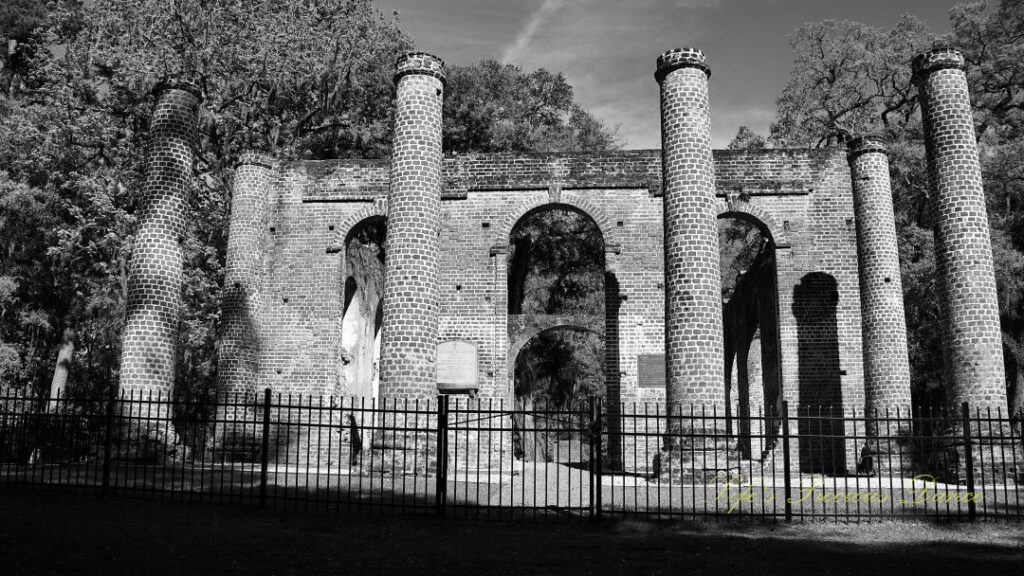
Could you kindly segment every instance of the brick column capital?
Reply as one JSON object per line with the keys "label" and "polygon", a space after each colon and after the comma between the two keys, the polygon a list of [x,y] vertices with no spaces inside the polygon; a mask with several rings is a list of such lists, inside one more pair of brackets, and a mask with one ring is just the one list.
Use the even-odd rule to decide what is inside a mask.
{"label": "brick column capital", "polygon": [[858,157],[864,154],[873,153],[880,153],[888,156],[887,148],[880,138],[869,136],[863,136],[852,139],[848,144],[847,160],[851,163]]}
{"label": "brick column capital", "polygon": [[966,67],[965,59],[963,53],[957,49],[953,48],[941,48],[918,54],[912,60],[911,65],[913,73],[913,80],[917,83],[921,81],[930,74],[939,70],[952,69],[964,71]]}
{"label": "brick column capital", "polygon": [[203,99],[199,75],[194,72],[186,72],[179,74],[165,77],[153,87],[153,93],[159,98],[163,92],[170,90],[178,90],[186,92],[194,96],[200,103]]}
{"label": "brick column capital", "polygon": [[658,57],[655,75],[656,80],[660,83],[672,72],[684,68],[695,68],[701,70],[709,77],[712,74],[705,55],[700,49],[685,47],[683,48],[669,50],[663,53]]}
{"label": "brick column capital", "polygon": [[410,75],[423,75],[436,77],[444,84],[446,81],[446,74],[444,61],[440,58],[434,55],[424,52],[410,52],[402,55],[396,60],[396,71],[393,79],[396,85],[397,85],[401,78]]}
{"label": "brick column capital", "polygon": [[247,151],[240,154],[234,166],[236,168],[249,165],[256,166],[268,169],[273,169],[276,160],[270,155],[253,151]]}

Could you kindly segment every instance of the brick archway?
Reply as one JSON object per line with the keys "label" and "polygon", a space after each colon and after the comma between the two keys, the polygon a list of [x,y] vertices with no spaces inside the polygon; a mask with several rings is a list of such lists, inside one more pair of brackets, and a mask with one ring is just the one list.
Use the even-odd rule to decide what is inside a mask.
{"label": "brick archway", "polygon": [[328,246],[327,253],[334,253],[344,251],[348,239],[351,233],[366,219],[376,217],[382,217],[386,219],[388,212],[386,197],[379,197],[372,204],[350,215],[338,226],[335,234]]}
{"label": "brick archway", "polygon": [[716,214],[719,219],[732,217],[746,220],[756,225],[769,235],[776,248],[790,247],[791,243],[787,233],[784,228],[771,213],[761,207],[744,200],[719,200],[716,204]]}
{"label": "brick archway", "polygon": [[[613,221],[600,206],[588,199],[572,192],[553,191],[546,197],[539,197],[519,202],[506,215],[497,230],[492,246],[505,248],[509,246],[511,235],[516,225],[531,214],[548,209],[567,209],[584,215],[596,225],[602,237],[604,256],[604,272],[608,271],[608,253],[617,251],[619,247],[617,231]],[[593,333],[605,341],[606,318],[602,316],[575,315],[507,314],[507,337],[506,356],[507,374],[510,387],[514,389],[515,367],[516,360],[529,341],[543,333],[561,328]]]}
{"label": "brick archway", "polygon": [[545,208],[556,209],[561,207],[570,209],[584,214],[594,222],[601,233],[606,252],[619,245],[617,230],[612,221],[601,207],[586,198],[581,198],[576,194],[569,192],[563,192],[558,199],[546,198],[538,198],[524,201],[517,204],[508,212],[496,232],[492,246],[507,246],[512,232],[517,223],[531,213]]}
{"label": "brick archway", "polygon": [[[735,218],[756,226],[768,241],[769,252],[763,261],[759,255],[752,270],[746,270],[737,278],[733,294],[723,305],[723,321],[725,352],[725,377],[728,403],[726,407],[727,428],[737,432],[740,440],[738,446],[745,458],[753,457],[763,446],[759,447],[759,434],[766,439],[776,439],[778,432],[778,415],[783,397],[783,356],[781,295],[780,288],[780,264],[777,250],[792,248],[785,229],[769,211],[748,201],[732,198],[716,202],[717,219]],[[754,410],[762,410],[766,418],[765,428],[758,432],[752,429],[750,417]],[[749,369],[752,350],[756,350],[755,362],[760,372],[756,380],[751,379]],[[756,341],[759,346],[751,348]]]}
{"label": "brick archway", "polygon": [[593,333],[604,339],[605,325],[605,319],[597,316],[581,315],[509,315],[508,330],[509,334],[508,365],[510,377],[514,374],[515,362],[521,352],[531,340],[545,332],[557,329],[569,329]]}
{"label": "brick archway", "polygon": [[[358,311],[354,316],[350,308],[350,300],[355,298],[357,283],[348,267],[347,248],[353,234],[362,226],[371,220],[383,220],[386,224],[387,214],[387,203],[385,198],[378,198],[372,205],[367,206],[348,216],[337,229],[332,243],[328,248],[328,252],[341,254],[335,265],[336,274],[335,278],[337,294],[340,298],[341,313],[336,321],[337,344],[343,355],[339,376],[344,375],[349,394],[367,398],[378,398],[378,390],[372,378],[366,379],[366,372],[360,373],[356,361],[361,357],[365,367],[369,361],[376,363],[378,359],[375,353],[370,356],[353,357],[353,347],[365,342],[358,328],[350,328],[361,322],[375,322],[374,316],[360,319]],[[371,341],[378,339],[379,323],[369,337]],[[381,294],[378,306],[384,301]]]}

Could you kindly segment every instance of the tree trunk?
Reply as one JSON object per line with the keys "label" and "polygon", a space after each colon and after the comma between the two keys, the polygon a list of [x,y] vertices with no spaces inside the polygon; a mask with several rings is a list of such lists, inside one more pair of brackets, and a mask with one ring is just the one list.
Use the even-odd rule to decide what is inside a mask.
{"label": "tree trunk", "polygon": [[52,412],[56,411],[58,407],[58,403],[57,399],[66,395],[66,388],[70,366],[74,351],[74,341],[75,335],[73,330],[69,328],[64,330],[62,341],[59,350],[49,394],[49,400],[48,411]]}

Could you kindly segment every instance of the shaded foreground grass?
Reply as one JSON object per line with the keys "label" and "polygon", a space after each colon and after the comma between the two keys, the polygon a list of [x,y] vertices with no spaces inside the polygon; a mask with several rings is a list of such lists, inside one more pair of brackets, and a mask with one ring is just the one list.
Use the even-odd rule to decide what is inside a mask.
{"label": "shaded foreground grass", "polygon": [[211,574],[231,575],[396,574],[564,574],[788,574],[985,574],[1014,573],[1024,566],[1024,526],[1017,524],[948,524],[897,522],[849,525],[811,523],[788,525],[717,523],[648,523],[626,522],[545,524],[454,521],[431,517],[363,516],[292,512],[225,505],[111,498],[86,493],[4,489],[0,494],[0,574],[170,575]]}

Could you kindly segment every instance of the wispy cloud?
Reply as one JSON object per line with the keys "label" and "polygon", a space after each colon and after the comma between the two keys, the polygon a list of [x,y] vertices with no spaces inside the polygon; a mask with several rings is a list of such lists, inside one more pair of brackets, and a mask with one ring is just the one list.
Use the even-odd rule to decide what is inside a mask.
{"label": "wispy cloud", "polygon": [[525,18],[515,37],[503,50],[503,62],[519,65],[528,70],[540,67],[565,73],[580,104],[611,126],[618,126],[625,145],[631,147],[657,147],[659,143],[657,87],[653,75],[655,57],[663,50],[684,45],[705,45],[708,34],[702,17],[721,8],[723,0],[544,0]]}
{"label": "wispy cloud", "polygon": [[564,6],[566,0],[544,0],[540,7],[531,14],[527,21],[519,31],[515,39],[505,50],[501,60],[506,63],[518,60],[529,46],[540,28],[544,24]]}

